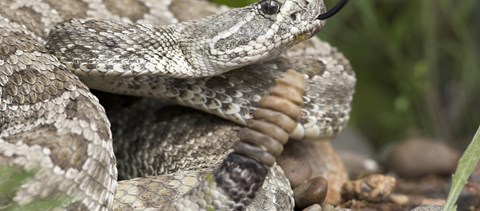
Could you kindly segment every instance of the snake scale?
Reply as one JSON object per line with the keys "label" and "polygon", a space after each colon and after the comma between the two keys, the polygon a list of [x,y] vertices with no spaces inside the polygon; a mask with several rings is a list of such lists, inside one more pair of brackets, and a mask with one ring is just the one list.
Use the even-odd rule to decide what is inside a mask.
{"label": "snake scale", "polygon": [[[323,27],[324,22],[315,18],[325,10],[322,0],[264,0],[246,7],[232,10],[199,0],[1,0],[0,6],[0,163],[29,170],[38,169],[34,177],[21,187],[11,199],[14,203],[25,204],[37,199],[66,194],[70,200],[63,205],[70,209],[86,210],[165,208],[176,210],[213,208],[218,209],[242,208],[251,202],[228,198],[233,194],[220,191],[210,172],[222,164],[238,137],[239,125],[247,124],[261,97],[286,70],[293,67],[303,73],[306,80],[303,114],[294,130],[290,134],[290,139],[315,139],[332,136],[339,132],[347,122],[355,81],[355,76],[347,60],[337,50],[315,38],[299,43],[311,37]],[[292,207],[291,190],[281,170],[274,165],[249,209],[270,208],[282,210]],[[134,106],[106,116],[105,111],[89,88],[115,93],[157,98],[165,102],[191,107],[220,117],[228,121],[190,110],[186,111],[178,108],[160,110],[158,102],[145,100]],[[117,174],[124,180],[117,185]]]}

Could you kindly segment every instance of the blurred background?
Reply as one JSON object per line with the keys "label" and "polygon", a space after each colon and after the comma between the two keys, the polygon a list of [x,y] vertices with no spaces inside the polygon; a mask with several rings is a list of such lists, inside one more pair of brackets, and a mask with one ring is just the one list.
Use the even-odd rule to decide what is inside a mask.
{"label": "blurred background", "polygon": [[[456,146],[462,149],[470,142],[480,122],[480,0],[429,0],[417,1],[395,0],[353,0],[339,13],[328,21],[327,26],[318,36],[341,50],[351,62],[357,74],[357,85],[353,103],[350,127],[357,129],[377,150],[392,142],[399,141],[414,137],[426,137]],[[257,0],[215,0],[219,3],[234,7],[247,5]],[[324,0],[328,8],[332,8],[339,0]]]}

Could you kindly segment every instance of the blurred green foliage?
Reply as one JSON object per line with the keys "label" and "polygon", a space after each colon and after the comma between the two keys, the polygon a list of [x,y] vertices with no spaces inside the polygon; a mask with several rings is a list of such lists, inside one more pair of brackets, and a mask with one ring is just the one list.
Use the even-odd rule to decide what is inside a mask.
{"label": "blurred green foliage", "polygon": [[9,166],[4,165],[0,165],[0,210],[12,211],[43,210],[52,210],[62,205],[62,203],[66,203],[70,201],[70,198],[65,196],[49,197],[42,199],[33,200],[33,201],[27,204],[23,205],[16,204],[16,203],[11,201],[11,199],[20,186],[25,183],[33,177],[35,173],[31,171],[27,171],[17,168]]}
{"label": "blurred green foliage", "polygon": [[359,128],[378,144],[412,135],[422,135],[452,142],[459,140],[471,139],[480,120],[480,82],[480,68],[479,39],[480,25],[476,23],[479,19],[480,5],[477,0],[433,0],[415,1],[387,0],[381,1],[364,0],[360,1],[351,1],[347,8],[329,22],[325,31],[319,35],[342,50],[353,64],[358,78],[357,91],[354,99],[353,124]]}
{"label": "blurred green foliage", "polygon": [[[339,13],[328,21],[326,28],[319,34],[320,38],[339,48],[351,62],[356,72],[358,80],[353,104],[352,125],[359,129],[378,147],[384,145],[390,141],[400,140],[412,135],[428,136],[450,142],[470,140],[480,120],[480,23],[480,2],[476,0],[433,0],[415,1],[393,0],[353,0]],[[217,2],[238,6],[254,2],[253,0],[217,0]],[[328,9],[339,1],[325,0]]]}

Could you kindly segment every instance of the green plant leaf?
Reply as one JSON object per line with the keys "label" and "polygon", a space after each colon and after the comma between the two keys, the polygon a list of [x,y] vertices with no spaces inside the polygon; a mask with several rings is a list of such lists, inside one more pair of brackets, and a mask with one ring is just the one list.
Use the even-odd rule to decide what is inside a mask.
{"label": "green plant leaf", "polygon": [[463,188],[467,182],[468,178],[472,173],[475,169],[477,165],[480,158],[480,127],[479,127],[474,137],[462,156],[459,161],[457,168],[453,177],[452,185],[450,191],[448,195],[447,201],[443,209],[445,211],[452,211],[456,210],[456,202]]}

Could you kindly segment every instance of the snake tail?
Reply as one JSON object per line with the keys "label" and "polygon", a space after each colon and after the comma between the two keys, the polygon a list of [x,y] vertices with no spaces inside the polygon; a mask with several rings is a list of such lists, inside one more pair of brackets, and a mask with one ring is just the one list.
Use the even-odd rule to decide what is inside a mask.
{"label": "snake tail", "polygon": [[260,108],[253,113],[254,118],[249,121],[247,125],[239,134],[240,140],[234,144],[234,152],[230,153],[227,158],[215,173],[215,178],[218,186],[222,188],[235,203],[235,209],[244,210],[254,198],[255,194],[262,185],[267,175],[269,167],[273,166],[276,157],[280,155],[283,150],[283,145],[287,143],[290,132],[294,130],[296,122],[301,115],[300,107],[303,103],[302,96],[304,92],[304,79],[303,75],[293,70],[288,70],[283,78],[277,80],[275,85],[269,91],[267,95],[260,100]]}

